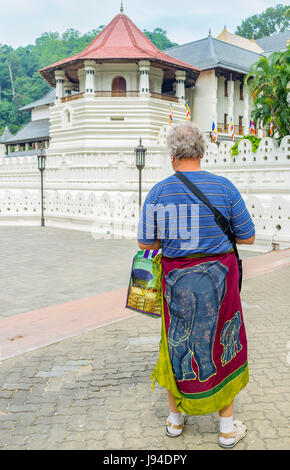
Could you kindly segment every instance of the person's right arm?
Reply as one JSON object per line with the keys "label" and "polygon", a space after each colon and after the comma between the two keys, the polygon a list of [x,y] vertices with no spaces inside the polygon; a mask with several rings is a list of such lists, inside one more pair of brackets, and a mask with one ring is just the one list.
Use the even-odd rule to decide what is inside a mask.
{"label": "person's right arm", "polygon": [[138,229],[137,240],[138,245],[141,250],[158,250],[162,247],[160,241],[157,236],[157,230],[156,221],[154,215],[154,207],[151,203],[151,190],[147,196],[144,203],[140,217],[138,225]]}

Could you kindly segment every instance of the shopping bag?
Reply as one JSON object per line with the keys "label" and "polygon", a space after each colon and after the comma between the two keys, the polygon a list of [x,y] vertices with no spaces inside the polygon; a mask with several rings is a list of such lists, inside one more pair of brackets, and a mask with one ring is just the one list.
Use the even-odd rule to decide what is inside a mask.
{"label": "shopping bag", "polygon": [[158,254],[158,250],[141,250],[134,256],[133,260],[126,302],[126,308],[137,311],[155,318],[161,317],[162,287],[162,277],[161,254]]}

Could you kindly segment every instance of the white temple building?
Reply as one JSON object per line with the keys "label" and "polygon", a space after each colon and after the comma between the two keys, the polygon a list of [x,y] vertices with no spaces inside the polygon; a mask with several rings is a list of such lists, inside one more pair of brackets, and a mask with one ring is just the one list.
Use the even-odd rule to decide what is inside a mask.
{"label": "white temple building", "polygon": [[[46,150],[47,161],[44,181],[45,187],[45,209],[46,225],[89,231],[102,236],[127,237],[135,238],[139,214],[138,199],[138,173],[136,169],[134,150],[140,138],[147,149],[146,164],[143,173],[143,197],[154,184],[172,172],[166,146],[170,109],[174,123],[188,120],[186,103],[188,99],[192,119],[209,138],[213,121],[217,124],[219,146],[209,143],[203,163],[204,169],[226,176],[241,190],[257,226],[257,243],[254,248],[265,252],[273,246],[284,247],[290,245],[290,137],[284,138],[279,148],[274,140],[266,137],[262,140],[257,154],[253,154],[249,140],[241,142],[239,156],[233,159],[230,153],[231,146],[230,117],[235,121],[235,141],[248,132],[251,101],[243,80],[251,65],[266,53],[262,41],[258,44],[230,34],[224,29],[219,39],[207,38],[160,52],[125,14],[121,11],[83,52],[39,70],[41,75],[52,87],[46,96],[20,109],[31,110],[31,120],[14,136],[6,129],[0,140],[0,225],[38,225],[40,209],[40,181],[36,155],[41,147]],[[275,38],[275,47],[281,48],[286,40],[284,34],[280,42]]]}
{"label": "white temple building", "polygon": [[83,52],[67,59],[40,70],[41,74],[56,91],[54,105],[50,109],[50,152],[88,151],[103,150],[112,151],[115,147],[118,151],[132,149],[141,136],[146,145],[153,147],[157,144],[161,129],[168,126],[169,104],[174,103],[174,115],[176,121],[186,119],[185,100],[185,87],[194,87],[199,73],[198,68],[160,52],[133,23],[126,15],[120,13],[110,23],[92,42]]}

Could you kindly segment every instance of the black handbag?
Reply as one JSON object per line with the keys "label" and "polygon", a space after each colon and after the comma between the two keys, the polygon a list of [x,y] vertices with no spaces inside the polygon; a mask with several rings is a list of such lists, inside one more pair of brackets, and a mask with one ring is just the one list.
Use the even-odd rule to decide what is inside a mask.
{"label": "black handbag", "polygon": [[216,223],[227,236],[232,244],[236,257],[238,266],[239,274],[239,291],[241,291],[243,274],[242,259],[240,259],[236,243],[235,237],[232,231],[229,223],[222,213],[215,208],[201,191],[197,187],[197,186],[188,179],[184,174],[180,172],[176,172],[175,176],[185,184],[190,190],[194,194],[211,210],[214,216]]}

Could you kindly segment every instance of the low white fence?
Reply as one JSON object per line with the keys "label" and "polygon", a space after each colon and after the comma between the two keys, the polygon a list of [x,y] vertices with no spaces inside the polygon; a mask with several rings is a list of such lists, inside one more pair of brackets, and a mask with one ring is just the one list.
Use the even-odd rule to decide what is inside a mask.
{"label": "low white fence", "polygon": [[[45,177],[45,216],[47,225],[66,228],[91,231],[95,236],[135,238],[139,216],[138,197],[138,175],[134,162],[134,154],[129,152],[113,153],[48,155]],[[266,138],[261,141],[258,151],[253,154],[250,141],[240,142],[238,155],[233,158],[231,154],[231,144],[225,141],[218,147],[214,144],[209,144],[203,160],[203,169],[222,175],[230,179],[241,191],[256,226],[257,240],[254,248],[265,252],[275,247],[284,248],[290,246],[290,136],[283,139],[279,147],[274,139]],[[14,157],[0,160],[0,225],[39,225],[41,204],[40,199],[40,180],[36,157]],[[169,158],[164,148],[149,151],[143,176],[144,197],[153,184],[170,174]]]}

